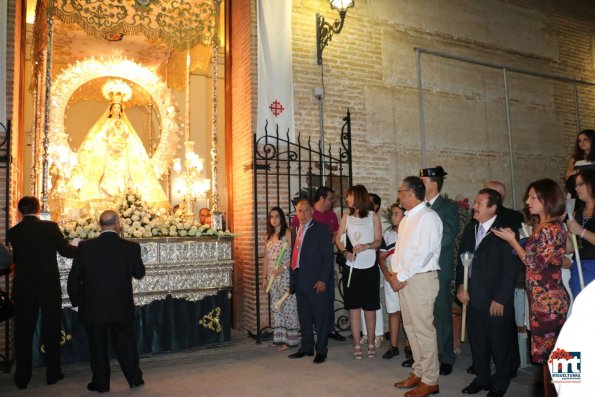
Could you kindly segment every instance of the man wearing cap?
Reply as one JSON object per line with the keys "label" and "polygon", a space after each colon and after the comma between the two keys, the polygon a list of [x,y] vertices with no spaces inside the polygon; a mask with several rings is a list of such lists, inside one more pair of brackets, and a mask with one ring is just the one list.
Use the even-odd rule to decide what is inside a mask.
{"label": "man wearing cap", "polygon": [[[438,271],[439,289],[434,308],[434,314],[440,365],[440,375],[449,375],[456,358],[453,347],[452,307],[453,297],[451,287],[454,276],[454,242],[459,231],[459,224],[458,209],[456,205],[443,197],[439,194],[443,186],[444,178],[447,174],[441,166],[421,169],[419,174],[426,188],[425,197],[426,205],[438,213],[443,225],[439,262],[440,270]],[[407,360],[402,365],[406,366],[411,360]]]}

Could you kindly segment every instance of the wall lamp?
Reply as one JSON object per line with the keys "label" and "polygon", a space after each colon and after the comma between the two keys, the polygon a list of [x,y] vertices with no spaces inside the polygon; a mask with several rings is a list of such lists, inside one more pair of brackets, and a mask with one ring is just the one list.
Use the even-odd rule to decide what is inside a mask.
{"label": "wall lamp", "polygon": [[355,0],[328,0],[332,9],[337,9],[339,12],[340,19],[337,19],[332,25],[325,21],[324,17],[317,13],[316,18],[317,53],[317,62],[320,66],[322,63],[322,52],[334,34],[339,34],[342,29],[347,10],[349,8],[354,6]]}

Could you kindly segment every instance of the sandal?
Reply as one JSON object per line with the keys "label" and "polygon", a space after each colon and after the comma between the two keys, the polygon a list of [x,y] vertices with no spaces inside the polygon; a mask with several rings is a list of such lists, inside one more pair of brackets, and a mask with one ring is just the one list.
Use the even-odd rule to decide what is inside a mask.
{"label": "sandal", "polygon": [[288,350],[288,346],[285,344],[283,344],[277,347],[277,351],[282,352]]}
{"label": "sandal", "polygon": [[354,347],[353,357],[356,359],[362,359],[363,357],[362,351],[361,350],[361,346],[357,345],[358,346],[354,346]]}
{"label": "sandal", "polygon": [[376,356],[376,349],[374,344],[370,345],[368,345],[368,353],[367,351],[368,358],[375,358]]}

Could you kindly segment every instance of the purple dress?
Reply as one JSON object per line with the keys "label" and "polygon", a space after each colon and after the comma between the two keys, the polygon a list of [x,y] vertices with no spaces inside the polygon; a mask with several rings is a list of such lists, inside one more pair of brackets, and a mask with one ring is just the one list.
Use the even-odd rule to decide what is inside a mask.
{"label": "purple dress", "polygon": [[562,282],[561,267],[564,258],[567,236],[563,223],[559,221],[551,221],[539,226],[529,238],[526,245],[526,255],[524,261],[526,265],[526,287],[530,308],[531,348],[532,360],[537,363],[546,363],[553,348],[561,328],[565,321],[569,305],[569,297]]}

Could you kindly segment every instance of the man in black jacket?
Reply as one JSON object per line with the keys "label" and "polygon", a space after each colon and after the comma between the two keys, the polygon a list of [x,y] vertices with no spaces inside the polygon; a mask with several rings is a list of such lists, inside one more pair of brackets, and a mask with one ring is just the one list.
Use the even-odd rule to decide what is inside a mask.
{"label": "man in black jacket", "polygon": [[[464,290],[464,271],[461,259],[458,260],[457,277],[457,298],[467,306],[468,329],[472,352],[473,364],[476,376],[472,383],[461,391],[465,394],[475,394],[482,390],[490,390],[488,396],[493,397],[504,395],[510,383],[511,361],[512,354],[510,324],[514,317],[514,292],[519,266],[511,260],[512,254],[509,246],[491,232],[491,229],[503,226],[498,211],[502,202],[500,194],[492,189],[483,189],[478,192],[473,208],[473,219],[466,227],[463,233],[459,254],[467,252],[475,253],[469,270],[468,292]],[[492,377],[490,363],[493,358],[495,366],[495,373]]]}
{"label": "man in black jacket", "polygon": [[57,252],[66,257],[73,258],[76,248],[68,243],[56,223],[39,219],[40,204],[37,198],[32,196],[25,196],[18,202],[18,209],[22,221],[7,231],[7,240],[13,252],[15,267],[14,285],[12,293],[15,307],[15,336],[16,358],[15,383],[19,389],[26,389],[32,374],[32,342],[39,312],[41,309],[41,338],[44,345],[47,368],[46,376],[47,384],[53,384],[64,378],[61,370],[60,358],[61,305],[62,301],[59,272],[57,262]]}
{"label": "man in black jacket", "polygon": [[140,245],[120,238],[118,234],[120,230],[120,219],[116,212],[109,210],[103,212],[100,217],[101,235],[97,238],[81,242],[68,278],[68,294],[74,307],[79,307],[78,318],[84,324],[89,340],[90,361],[92,372],[92,381],[87,387],[90,391],[107,392],[110,386],[110,370],[107,349],[107,334],[109,330],[120,366],[131,388],[145,384],[141,373],[133,327],[134,313],[134,305],[131,278],[141,279],[145,274],[145,267],[142,261]]}

